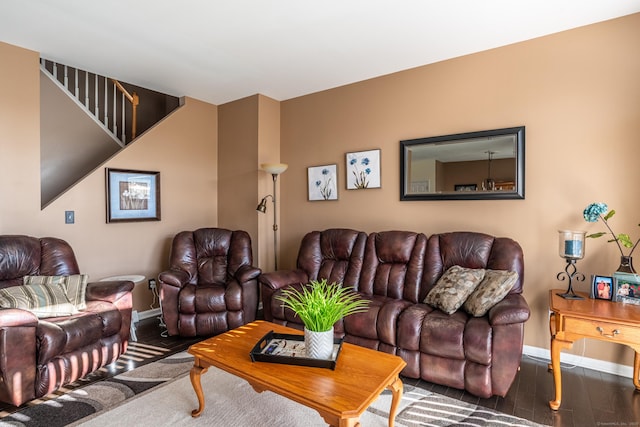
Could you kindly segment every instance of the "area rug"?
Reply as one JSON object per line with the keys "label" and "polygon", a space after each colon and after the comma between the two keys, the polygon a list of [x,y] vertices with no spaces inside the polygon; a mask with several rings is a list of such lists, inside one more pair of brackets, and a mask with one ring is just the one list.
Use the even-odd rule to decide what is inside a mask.
{"label": "area rug", "polygon": [[[0,425],[23,426],[82,426],[86,427],[111,425],[134,426],[254,426],[327,426],[317,412],[271,392],[256,393],[247,382],[212,366],[201,378],[206,405],[200,418],[192,418],[190,414],[199,405],[188,375],[192,362],[191,356],[183,352],[106,380],[70,392],[63,396],[3,418]],[[453,399],[405,384],[403,397],[396,418],[395,426],[538,426],[539,424]],[[391,399],[390,392],[385,391],[360,418],[362,427],[388,426],[388,415]]]}

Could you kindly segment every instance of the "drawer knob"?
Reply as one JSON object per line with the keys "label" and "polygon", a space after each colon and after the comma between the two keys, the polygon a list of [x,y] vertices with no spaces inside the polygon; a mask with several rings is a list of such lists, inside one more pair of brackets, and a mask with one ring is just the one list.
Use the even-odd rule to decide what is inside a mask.
{"label": "drawer knob", "polygon": [[612,334],[605,334],[603,328],[602,328],[599,326],[597,326],[596,329],[601,335],[601,336],[609,338],[614,338],[615,336],[616,335],[620,333],[617,329],[612,330]]}

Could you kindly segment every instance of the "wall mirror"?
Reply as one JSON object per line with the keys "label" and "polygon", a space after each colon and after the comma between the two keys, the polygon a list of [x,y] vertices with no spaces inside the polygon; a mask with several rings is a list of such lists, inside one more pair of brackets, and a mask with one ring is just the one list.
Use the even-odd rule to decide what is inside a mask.
{"label": "wall mirror", "polygon": [[401,200],[476,200],[499,199],[524,199],[524,160],[525,126],[406,140],[400,141]]}

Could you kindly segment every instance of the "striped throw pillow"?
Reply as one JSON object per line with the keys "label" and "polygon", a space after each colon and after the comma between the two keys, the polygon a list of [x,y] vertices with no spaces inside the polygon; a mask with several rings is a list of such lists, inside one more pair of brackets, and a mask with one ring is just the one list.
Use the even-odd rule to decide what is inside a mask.
{"label": "striped throw pillow", "polygon": [[73,304],[70,303],[65,291],[66,285],[62,284],[43,285],[35,284],[33,285],[27,285],[17,286],[0,289],[0,307],[5,308],[16,308],[28,310],[34,313],[37,317],[41,318],[61,316],[66,316],[78,313]]}
{"label": "striped throw pillow", "polygon": [[78,275],[60,276],[24,276],[24,284],[28,285],[35,284],[51,285],[56,284],[65,284],[66,294],[70,302],[74,305],[76,309],[81,311],[86,309],[86,291],[88,279],[88,274],[76,274]]}

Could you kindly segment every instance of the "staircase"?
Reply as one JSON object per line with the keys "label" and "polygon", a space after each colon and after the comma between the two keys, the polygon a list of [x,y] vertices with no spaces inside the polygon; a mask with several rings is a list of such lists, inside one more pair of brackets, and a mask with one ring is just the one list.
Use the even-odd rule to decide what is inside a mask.
{"label": "staircase", "polygon": [[41,76],[41,138],[40,151],[41,210],[111,157],[170,114],[182,104],[179,98],[140,87],[41,58],[40,62]]}
{"label": "staircase", "polygon": [[104,129],[107,133],[111,134],[121,147],[135,139],[137,131],[137,111],[139,103],[139,98],[135,91],[130,93],[119,81],[42,58],[40,58],[40,69],[48,76],[62,89]]}

